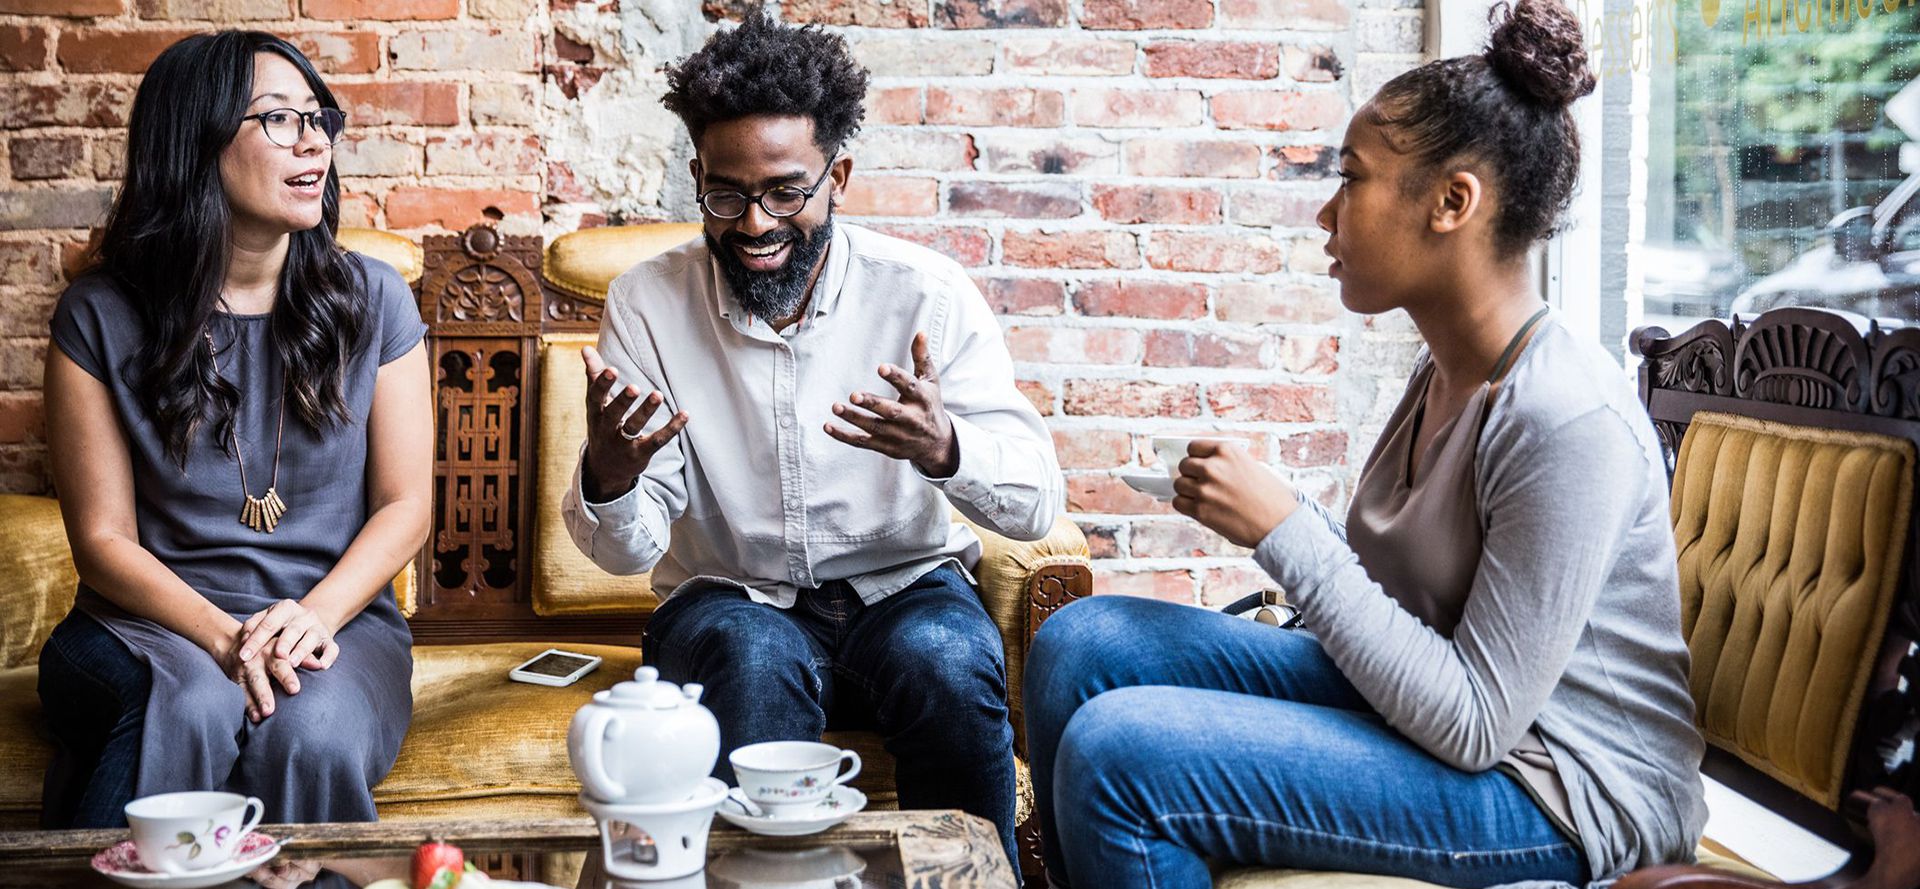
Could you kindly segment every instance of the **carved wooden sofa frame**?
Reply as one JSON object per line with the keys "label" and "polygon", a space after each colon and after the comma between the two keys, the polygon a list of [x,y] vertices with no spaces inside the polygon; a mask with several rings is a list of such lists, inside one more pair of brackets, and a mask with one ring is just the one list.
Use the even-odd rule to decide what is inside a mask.
{"label": "carved wooden sofa frame", "polygon": [[[1676,335],[1654,326],[1635,330],[1629,345],[1640,358],[1639,387],[1672,471],[1689,425],[1700,412],[1718,412],[1794,426],[1878,434],[1905,440],[1920,450],[1920,328],[1883,329],[1875,323],[1862,332],[1846,317],[1819,310],[1788,308],[1730,322],[1708,321]],[[1920,797],[1920,768],[1910,759],[1890,771],[1887,757],[1876,748],[1893,728],[1920,713],[1920,660],[1912,641],[1920,638],[1920,520],[1910,520],[1884,637],[1871,669],[1874,679],[1863,701],[1854,737],[1845,741],[1847,763],[1839,804],[1825,805],[1784,785],[1720,746],[1710,744],[1703,773],[1856,854],[1846,870],[1814,885],[1845,885],[1863,874],[1875,842],[1920,843],[1920,835],[1867,838],[1863,808],[1851,793],[1882,785]],[[1751,887],[1769,884],[1694,867],[1664,867],[1636,873],[1620,883],[1621,889],[1678,889],[1682,887]],[[1903,672],[1911,679],[1902,689],[1895,678]]]}

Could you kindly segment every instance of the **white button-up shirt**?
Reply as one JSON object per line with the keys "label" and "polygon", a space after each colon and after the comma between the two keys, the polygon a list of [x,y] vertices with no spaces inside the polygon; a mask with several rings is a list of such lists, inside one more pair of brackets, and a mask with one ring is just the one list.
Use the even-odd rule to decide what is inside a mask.
{"label": "white button-up shirt", "polygon": [[[614,281],[607,297],[598,348],[623,383],[662,392],[665,404],[646,425],[650,433],[679,410],[690,416],[681,434],[655,454],[635,487],[610,504],[585,503],[578,465],[561,509],[574,544],[600,567],[618,576],[652,571],[653,591],[664,600],[692,580],[715,581],[744,588],[753,600],[790,608],[798,591],[845,579],[871,604],[944,564],[973,565],[981,545],[973,531],[951,520],[949,502],[971,520],[1011,538],[1036,540],[1050,531],[1064,496],[1049,432],[1017,385],[997,319],[959,264],[928,249],[839,222],[803,319],[778,332],[740,308],[701,238],[641,263]],[[830,409],[857,390],[897,399],[899,394],[876,373],[883,362],[912,371],[911,341],[924,330],[961,459],[951,479],[929,479],[907,462],[836,441],[822,429],[829,422],[852,429]]]}

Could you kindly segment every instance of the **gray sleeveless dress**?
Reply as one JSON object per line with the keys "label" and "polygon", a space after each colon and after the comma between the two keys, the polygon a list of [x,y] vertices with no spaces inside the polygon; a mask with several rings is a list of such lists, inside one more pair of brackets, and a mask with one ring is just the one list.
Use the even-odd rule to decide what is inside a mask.
{"label": "gray sleeveless dress", "polygon": [[[131,456],[140,543],[207,599],[240,620],[284,598],[301,598],[332,569],[366,521],[367,424],[378,369],[419,344],[425,331],[411,292],[392,266],[352,254],[367,332],[343,371],[349,422],[317,434],[293,415],[286,420],[277,487],[289,510],[272,535],[257,532],[238,521],[243,492],[235,463],[203,422],[183,470],[169,456],[129,383],[142,371],[135,361],[145,335],[138,311],[109,279],[94,275],[74,282],[60,298],[51,325],[52,342],[69,358],[108,387]],[[371,789],[392,767],[411,715],[411,637],[389,587],[336,635],[341,653],[330,670],[301,670],[301,693],[289,696],[276,685],[276,712],[257,725],[245,719],[243,694],[203,649],[153,622],[128,614],[82,584],[75,605],[105,626],[152,670],[135,794],[218,788],[261,797],[267,822],[369,821],[375,818]],[[282,369],[270,340],[270,317],[218,314],[211,326],[220,373],[242,392],[236,428],[253,495],[262,495],[272,475]]]}

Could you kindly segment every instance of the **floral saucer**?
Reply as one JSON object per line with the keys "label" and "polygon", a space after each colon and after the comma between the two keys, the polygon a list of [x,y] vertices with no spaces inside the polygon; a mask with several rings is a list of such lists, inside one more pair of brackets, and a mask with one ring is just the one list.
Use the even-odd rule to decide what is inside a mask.
{"label": "floral saucer", "polygon": [[231,859],[226,863],[180,875],[172,875],[149,870],[140,861],[138,850],[132,840],[127,840],[96,854],[91,860],[93,870],[117,882],[133,887],[164,887],[168,889],[198,889],[220,885],[237,879],[272,860],[281,848],[281,842],[262,832],[255,831],[245,836]]}
{"label": "floral saucer", "polygon": [[754,833],[771,836],[801,836],[821,832],[839,824],[866,807],[867,799],[861,791],[844,785],[837,785],[812,807],[798,814],[779,817],[767,816],[732,792],[721,804],[717,813],[728,822]]}

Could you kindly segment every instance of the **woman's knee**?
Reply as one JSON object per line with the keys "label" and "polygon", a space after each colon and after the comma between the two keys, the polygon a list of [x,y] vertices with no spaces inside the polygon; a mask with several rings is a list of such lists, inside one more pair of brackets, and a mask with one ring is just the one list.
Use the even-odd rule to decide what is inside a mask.
{"label": "woman's knee", "polygon": [[1035,635],[1026,659],[1025,694],[1030,701],[1040,702],[1059,695],[1075,699],[1085,697],[1085,691],[1102,687],[1103,665],[1130,661],[1127,650],[1153,616],[1147,613],[1153,605],[1164,604],[1122,595],[1101,595],[1075,601],[1049,618]]}
{"label": "woman's knee", "polygon": [[1101,693],[1076,709],[1062,735],[1055,765],[1054,790],[1058,799],[1092,800],[1111,791],[1128,777],[1150,771],[1157,755],[1149,741],[1153,723],[1159,718],[1154,687],[1128,687]]}

